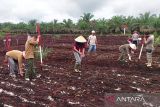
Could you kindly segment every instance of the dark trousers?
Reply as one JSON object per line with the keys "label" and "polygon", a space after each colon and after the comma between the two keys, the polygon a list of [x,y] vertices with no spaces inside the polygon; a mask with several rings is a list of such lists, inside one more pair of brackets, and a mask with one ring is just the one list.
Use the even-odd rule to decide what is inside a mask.
{"label": "dark trousers", "polygon": [[26,61],[26,67],[25,78],[34,79],[36,75],[34,64],[34,59],[32,58],[28,59]]}
{"label": "dark trousers", "polygon": [[133,40],[133,42],[132,43],[136,45],[137,48],[138,44],[138,40]]}

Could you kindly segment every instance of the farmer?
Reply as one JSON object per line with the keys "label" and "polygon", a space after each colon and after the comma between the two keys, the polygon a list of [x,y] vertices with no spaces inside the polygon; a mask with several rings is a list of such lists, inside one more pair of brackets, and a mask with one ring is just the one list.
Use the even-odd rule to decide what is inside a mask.
{"label": "farmer", "polygon": [[132,43],[136,45],[137,46],[138,46],[139,36],[138,32],[137,31],[133,31],[135,32],[132,34]]}
{"label": "farmer", "polygon": [[75,41],[75,42],[73,46],[73,50],[74,56],[76,60],[74,68],[75,72],[82,72],[78,69],[80,69],[82,58],[86,55],[84,54],[85,50],[85,46],[87,41],[86,40],[83,36],[80,36],[76,38]]}
{"label": "farmer", "polygon": [[146,65],[149,67],[153,66],[152,65],[152,55],[154,48],[154,35],[150,34],[148,33],[150,32],[145,32],[144,43],[146,46],[146,53],[147,61]]}
{"label": "farmer", "polygon": [[23,64],[22,63],[25,56],[25,52],[24,51],[22,52],[18,50],[11,50],[13,51],[9,51],[6,53],[4,62],[7,63],[8,61],[10,73],[11,78],[12,77],[17,77],[15,76],[19,73],[22,77],[24,72],[23,71]]}
{"label": "farmer", "polygon": [[25,53],[26,57],[25,55],[26,63],[26,67],[25,80],[29,80],[34,79],[36,75],[34,65],[34,50],[36,45],[38,45],[39,41],[39,37],[38,39],[36,35],[30,35],[30,39],[27,40],[25,46]]}
{"label": "farmer", "polygon": [[89,45],[88,53],[94,52],[95,54],[96,50],[97,38],[96,39],[95,31],[93,30],[90,32],[92,33],[88,38],[87,44]]}
{"label": "farmer", "polygon": [[129,44],[127,44],[121,45],[119,48],[120,53],[121,51],[120,56],[118,59],[120,61],[127,62],[126,59],[127,54],[129,59],[131,62],[131,57],[130,53],[134,53],[134,52],[136,49],[136,45],[131,43]]}

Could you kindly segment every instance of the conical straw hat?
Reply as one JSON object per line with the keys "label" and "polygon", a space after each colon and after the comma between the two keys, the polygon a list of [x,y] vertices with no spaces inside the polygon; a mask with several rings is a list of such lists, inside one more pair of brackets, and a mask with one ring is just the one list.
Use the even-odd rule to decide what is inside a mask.
{"label": "conical straw hat", "polygon": [[83,36],[79,36],[74,40],[77,42],[81,42],[82,43],[86,42],[86,40]]}

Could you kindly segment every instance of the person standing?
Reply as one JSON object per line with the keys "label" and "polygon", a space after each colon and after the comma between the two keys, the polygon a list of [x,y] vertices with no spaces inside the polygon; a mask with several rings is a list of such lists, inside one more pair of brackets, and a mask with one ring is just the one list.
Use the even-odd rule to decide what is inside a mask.
{"label": "person standing", "polygon": [[137,31],[134,31],[133,35],[132,36],[132,43],[136,45],[137,47],[138,45],[139,39],[139,35]]}
{"label": "person standing", "polygon": [[118,59],[118,61],[127,62],[126,60],[126,56],[128,56],[128,58],[131,62],[131,53],[135,53],[134,52],[136,49],[136,45],[131,43],[130,44],[126,44],[122,45],[119,47],[120,55]]}
{"label": "person standing", "polygon": [[95,33],[95,31],[93,29],[92,32],[90,33],[92,33],[88,38],[87,44],[89,45],[88,53],[94,52],[95,54],[96,50],[97,40]]}
{"label": "person standing", "polygon": [[152,55],[154,48],[154,35],[150,34],[148,33],[150,32],[146,32],[145,35],[144,39],[144,43],[146,46],[146,50],[147,64],[146,62],[147,67],[151,67],[152,65]]}
{"label": "person standing", "polygon": [[74,71],[77,72],[81,72],[80,69],[82,60],[85,55],[84,51],[85,53],[85,46],[87,41],[86,40],[83,36],[80,36],[76,38],[75,41],[74,45],[73,46],[73,52],[76,62],[75,61]]}
{"label": "person standing", "polygon": [[5,60],[4,61],[5,63],[8,62],[10,74],[8,74],[12,77],[16,77],[18,73],[19,74],[20,74],[22,77],[24,73],[23,70],[23,63],[22,65],[23,60],[25,57],[25,52],[23,51],[24,52],[17,50],[11,50],[13,51],[8,51],[5,56]]}
{"label": "person standing", "polygon": [[39,37],[38,39],[36,35],[30,35],[30,36],[29,40],[28,38],[25,44],[25,52],[26,66],[25,80],[30,80],[35,78],[36,74],[34,66],[34,54],[35,46],[38,45],[39,41]]}

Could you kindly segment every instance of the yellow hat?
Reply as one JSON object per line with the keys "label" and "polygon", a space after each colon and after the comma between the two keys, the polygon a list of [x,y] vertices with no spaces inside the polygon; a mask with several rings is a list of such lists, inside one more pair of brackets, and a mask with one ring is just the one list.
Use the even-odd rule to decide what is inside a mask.
{"label": "yellow hat", "polygon": [[75,40],[77,42],[81,42],[82,43],[86,42],[86,39],[81,35],[82,36],[78,36]]}

